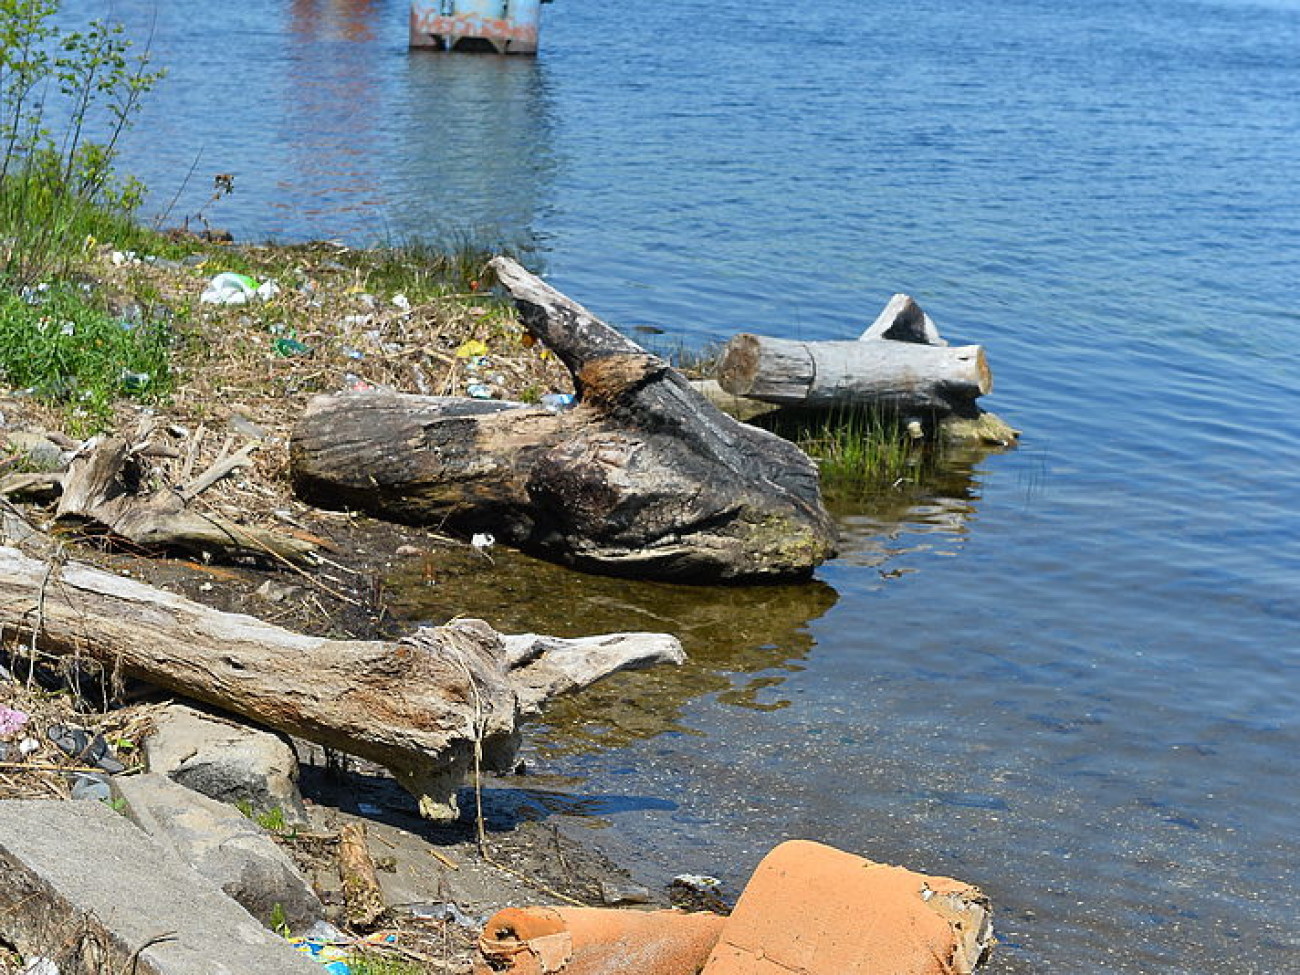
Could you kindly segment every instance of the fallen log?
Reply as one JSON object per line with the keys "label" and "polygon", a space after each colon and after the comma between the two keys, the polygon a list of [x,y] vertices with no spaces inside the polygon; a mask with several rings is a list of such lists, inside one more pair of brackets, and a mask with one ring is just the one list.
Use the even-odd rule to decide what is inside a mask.
{"label": "fallen log", "polygon": [[564,414],[510,404],[376,392],[319,397],[310,402],[291,439],[291,474],[299,494],[316,504],[359,508],[382,517],[492,534],[499,540],[581,569],[617,575],[705,582],[800,578],[834,552],[834,525],[821,503],[817,468],[797,447],[770,433],[736,422],[704,399],[679,373],[507,258],[495,258],[492,268],[517,303],[524,326],[556,354],[573,375],[579,405]]}
{"label": "fallen log", "polygon": [[19,654],[34,644],[38,652],[98,661],[115,674],[144,681],[250,719],[259,724],[373,761],[390,770],[429,818],[446,819],[457,814],[455,792],[477,760],[488,770],[512,768],[523,704],[535,709],[550,689],[576,690],[620,669],[685,659],[679,644],[670,638],[629,633],[603,643],[599,652],[564,652],[569,640],[538,647],[531,635],[508,651],[503,637],[481,620],[459,620],[442,627],[424,628],[397,642],[333,640],[302,635],[244,615],[220,612],[175,594],[80,564],[33,558],[6,544],[0,547],[0,630]]}
{"label": "fallen log", "polygon": [[992,391],[992,376],[981,346],[949,347],[930,319],[907,295],[896,295],[877,319],[857,341],[804,342],[742,333],[728,341],[718,366],[718,381],[729,394],[779,405],[818,409],[868,407],[883,409],[903,415],[971,415],[978,410],[974,400]]}

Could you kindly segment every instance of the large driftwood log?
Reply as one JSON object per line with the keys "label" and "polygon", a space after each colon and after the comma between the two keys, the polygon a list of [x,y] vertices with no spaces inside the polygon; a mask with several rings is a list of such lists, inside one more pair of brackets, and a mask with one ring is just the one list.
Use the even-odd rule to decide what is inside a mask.
{"label": "large driftwood log", "polygon": [[0,633],[26,648],[32,639],[40,652],[94,659],[120,675],[141,680],[246,717],[258,723],[383,765],[419,800],[422,813],[434,819],[456,814],[455,793],[479,753],[485,769],[509,769],[518,743],[518,725],[524,708],[534,712],[548,695],[582,687],[619,669],[684,659],[678,641],[661,635],[628,634],[604,638],[596,653],[588,642],[526,636],[505,639],[481,620],[461,620],[438,628],[422,628],[398,642],[332,640],[302,635],[246,616],[217,611],[175,594],[83,565],[32,558],[7,544],[0,547]]}
{"label": "large driftwood log", "polygon": [[291,470],[298,492],[317,504],[357,507],[380,516],[492,534],[500,540],[577,567],[598,572],[687,581],[735,581],[805,577],[834,550],[834,527],[821,503],[817,468],[798,448],[776,436],[733,420],[700,396],[680,374],[511,261],[499,257],[492,262],[499,279],[515,299],[525,326],[552,350],[572,372],[580,405],[566,413],[472,400],[369,393],[315,398],[296,428],[291,443]]}
{"label": "large driftwood log", "polygon": [[802,342],[743,333],[732,338],[726,346],[718,368],[719,383],[727,393],[774,404],[810,408],[846,408],[867,406],[891,410],[903,415],[975,414],[975,399],[992,391],[992,376],[981,346],[948,347],[927,315],[906,295],[895,295],[879,318],[855,341]]}

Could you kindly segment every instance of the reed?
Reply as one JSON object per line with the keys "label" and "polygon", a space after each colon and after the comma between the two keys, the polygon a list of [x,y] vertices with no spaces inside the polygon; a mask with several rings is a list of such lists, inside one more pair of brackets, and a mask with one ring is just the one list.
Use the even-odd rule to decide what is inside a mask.
{"label": "reed", "polygon": [[858,496],[895,486],[901,481],[915,480],[933,468],[938,459],[939,447],[913,435],[898,417],[878,411],[850,409],[827,412],[786,415],[767,420],[765,425],[796,443],[818,463],[826,494],[839,497]]}

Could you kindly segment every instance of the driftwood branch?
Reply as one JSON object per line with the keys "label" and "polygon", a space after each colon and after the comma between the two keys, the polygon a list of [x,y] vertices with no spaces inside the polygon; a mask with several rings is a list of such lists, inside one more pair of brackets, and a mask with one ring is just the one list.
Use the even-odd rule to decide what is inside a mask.
{"label": "driftwood branch", "polygon": [[371,393],[313,399],[291,438],[291,470],[298,492],[318,504],[359,507],[384,517],[494,534],[497,539],[574,566],[604,573],[693,581],[803,578],[834,551],[834,525],[821,504],[817,468],[798,448],[772,434],[739,423],[710,404],[679,373],[513,262],[499,257],[492,262],[499,279],[515,299],[525,326],[551,349],[573,374],[579,405],[567,414],[472,400]]}
{"label": "driftwood branch", "polygon": [[185,503],[247,461],[255,444],[214,465],[189,487],[179,492],[159,491],[144,496],[140,491],[141,473],[134,467],[133,454],[125,439],[107,438],[81,457],[75,458],[63,480],[63,493],[56,510],[57,518],[92,524],[143,549],[217,553],[230,557],[274,558],[286,561],[303,561],[318,548],[314,543],[280,533],[238,524],[214,514],[194,511]]}
{"label": "driftwood branch", "polygon": [[618,669],[684,659],[679,644],[627,635],[599,656],[525,651],[513,665],[501,635],[481,620],[460,620],[442,627],[424,628],[397,642],[331,640],[298,634],[247,616],[216,611],[178,595],[73,562],[56,566],[0,545],[0,631],[25,647],[32,641],[40,652],[94,659],[122,674],[243,716],[261,724],[372,761],[389,769],[432,819],[455,815],[455,793],[470,768],[477,740],[487,768],[509,769],[518,743],[521,700],[533,709],[549,689],[580,688]]}
{"label": "driftwood branch", "polygon": [[352,925],[363,930],[369,930],[376,924],[386,909],[386,904],[373,859],[368,848],[364,822],[346,823],[340,830],[337,854],[338,870],[344,895],[347,920]]}

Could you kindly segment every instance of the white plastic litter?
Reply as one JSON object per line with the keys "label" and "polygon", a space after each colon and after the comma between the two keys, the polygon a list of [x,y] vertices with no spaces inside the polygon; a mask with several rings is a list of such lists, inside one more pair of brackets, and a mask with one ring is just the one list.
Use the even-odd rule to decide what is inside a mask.
{"label": "white plastic litter", "polygon": [[258,294],[258,284],[246,275],[230,272],[223,272],[213,278],[200,296],[201,303],[223,305],[241,305],[246,303]]}

